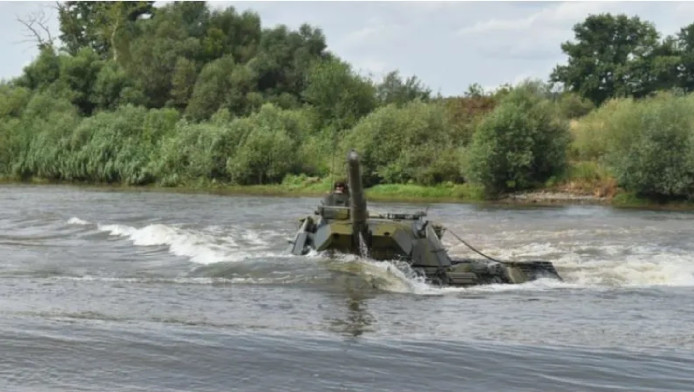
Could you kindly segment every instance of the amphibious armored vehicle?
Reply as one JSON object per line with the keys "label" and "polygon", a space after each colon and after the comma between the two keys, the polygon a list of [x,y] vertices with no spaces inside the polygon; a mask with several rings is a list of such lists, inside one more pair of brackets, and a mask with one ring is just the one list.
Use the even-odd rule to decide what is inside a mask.
{"label": "amphibious armored vehicle", "polygon": [[347,158],[349,195],[336,198],[331,195],[316,209],[315,214],[303,218],[299,229],[292,244],[292,254],[303,255],[313,250],[339,252],[359,255],[375,260],[391,261],[398,260],[407,262],[414,271],[426,277],[429,282],[442,285],[465,286],[498,283],[522,283],[544,277],[561,279],[551,262],[545,261],[504,261],[493,259],[476,250],[456,236],[460,240],[485,259],[455,259],[450,257],[441,242],[441,238],[445,231],[444,227],[428,220],[424,212],[411,214],[399,213],[369,214],[362,186],[359,159],[356,151],[351,151]]}

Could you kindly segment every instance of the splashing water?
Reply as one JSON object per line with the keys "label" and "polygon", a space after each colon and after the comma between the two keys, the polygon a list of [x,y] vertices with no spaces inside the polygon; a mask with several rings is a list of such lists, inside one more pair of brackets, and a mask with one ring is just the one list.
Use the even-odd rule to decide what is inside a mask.
{"label": "splashing water", "polygon": [[[389,291],[419,293],[444,292],[466,290],[540,290],[560,288],[603,288],[669,286],[689,287],[694,285],[694,258],[691,253],[681,249],[672,249],[647,242],[637,245],[620,237],[634,234],[628,230],[624,233],[617,231],[611,236],[602,236],[596,241],[593,231],[573,229],[560,235],[554,232],[550,239],[541,234],[540,241],[525,234],[500,248],[497,243],[487,245],[488,252],[501,259],[522,260],[544,259],[553,262],[565,282],[542,282],[510,287],[462,288],[441,288],[419,281],[417,275],[410,273],[396,262],[372,261],[366,240],[362,234],[358,235],[358,257],[369,266],[361,271],[366,275],[379,276],[379,288]],[[283,233],[272,231],[253,230],[238,226],[211,226],[195,229],[179,225],[151,224],[140,227],[117,224],[97,224],[73,216],[66,222],[70,225],[87,227],[92,225],[99,231],[130,240],[136,246],[165,246],[170,254],[186,257],[196,264],[208,264],[249,260],[260,260],[267,257],[282,258],[292,256],[275,246]],[[452,255],[467,255],[460,245],[447,243]],[[317,253],[306,257],[324,258]],[[509,240],[505,236],[498,241]]]}
{"label": "splashing water", "polygon": [[360,256],[363,258],[368,259],[369,257],[369,250],[365,240],[362,233],[360,232],[358,236],[359,240],[359,244]]}
{"label": "splashing water", "polygon": [[[178,225],[152,224],[140,228],[119,224],[95,224],[98,231],[107,233],[112,236],[125,238],[131,241],[136,246],[165,246],[171,254],[189,258],[192,262],[203,265],[224,262],[236,262],[248,259],[267,257],[291,257],[287,254],[274,252],[270,248],[271,243],[262,239],[265,237],[278,234],[271,232],[261,232],[233,227],[223,229],[217,226],[208,227],[204,229],[195,229],[183,228]],[[73,216],[67,223],[71,225],[87,226],[92,223]]]}

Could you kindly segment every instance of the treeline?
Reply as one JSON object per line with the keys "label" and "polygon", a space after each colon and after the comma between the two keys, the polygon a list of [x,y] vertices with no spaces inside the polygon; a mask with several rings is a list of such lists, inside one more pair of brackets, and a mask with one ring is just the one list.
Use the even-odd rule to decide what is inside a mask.
{"label": "treeline", "polygon": [[[657,198],[694,198],[694,102],[685,86],[659,84],[646,94],[618,88],[598,100],[587,89],[560,78],[579,71],[568,71],[574,64],[603,63],[605,58],[580,60],[579,56],[594,56],[595,51],[569,49],[588,40],[582,29],[611,29],[593,21],[596,17],[622,27],[624,20],[637,26],[641,21],[607,15],[591,17],[575,28],[578,42],[563,44],[570,64],[557,67],[552,77],[565,89],[535,80],[486,92],[473,84],[462,97],[437,97],[415,77],[403,78],[393,71],[378,83],[357,74],[349,65],[327,50],[321,30],[304,24],[295,32],[283,26],[262,29],[257,13],[238,13],[232,8],[213,11],[200,2],[170,3],[158,8],[150,2],[68,2],[60,4],[61,48],[40,39],[40,54],[19,78],[0,84],[0,176],[23,180],[34,178],[94,183],[153,184],[173,186],[201,183],[258,184],[289,182],[308,177],[329,178],[332,172],[342,176],[345,151],[353,148],[361,153],[366,184],[407,183],[426,185],[467,183],[492,197],[515,190],[580,183],[597,188],[615,180],[626,190]],[[631,42],[640,29],[626,28]],[[680,65],[676,80],[684,81],[685,70]],[[633,62],[633,54],[613,59]],[[663,88],[672,92],[654,94]]]}
{"label": "treeline", "polygon": [[652,23],[633,17],[622,15],[601,14],[589,16],[585,21],[574,26],[575,40],[566,42],[561,45],[562,50],[568,57],[568,64],[556,66],[550,77],[551,81],[563,85],[567,90],[576,92],[598,106],[609,99],[630,97],[642,98],[661,90],[675,90],[688,93],[694,90],[694,23],[680,29],[676,35],[662,38]]}

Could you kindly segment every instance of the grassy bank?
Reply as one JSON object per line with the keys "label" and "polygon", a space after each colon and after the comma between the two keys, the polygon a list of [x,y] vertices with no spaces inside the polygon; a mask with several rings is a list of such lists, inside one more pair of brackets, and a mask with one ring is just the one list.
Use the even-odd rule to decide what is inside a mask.
{"label": "grassy bank", "polygon": [[[500,203],[514,205],[552,206],[582,204],[600,204],[620,208],[628,208],[662,210],[678,210],[689,211],[694,210],[694,201],[655,201],[615,188],[613,197],[587,197],[598,191],[587,191],[588,185],[584,183],[578,188],[575,180],[538,189],[521,195],[524,197],[507,197],[496,200],[486,200],[481,187],[468,184],[448,184],[433,186],[423,186],[412,184],[383,184],[365,189],[368,201],[412,202],[419,203]],[[226,195],[273,197],[322,197],[328,193],[330,188],[330,179],[308,178],[305,182],[287,181],[281,184],[259,185],[235,185],[210,181],[189,182],[173,187],[150,184],[143,186],[116,184],[100,184],[59,181],[48,181],[44,179],[36,178],[20,181],[5,177],[0,179],[0,184],[6,185],[17,184],[52,185],[63,185],[83,187],[89,189],[102,189],[132,192],[151,192],[196,193]]]}

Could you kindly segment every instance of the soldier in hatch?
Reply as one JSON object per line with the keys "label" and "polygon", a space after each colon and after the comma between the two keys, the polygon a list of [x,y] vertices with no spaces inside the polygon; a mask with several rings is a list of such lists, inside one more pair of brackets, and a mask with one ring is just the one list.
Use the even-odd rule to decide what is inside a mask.
{"label": "soldier in hatch", "polygon": [[335,183],[333,191],[330,194],[326,195],[322,203],[323,205],[328,206],[342,206],[349,207],[350,199],[348,187],[344,181],[339,181]]}

